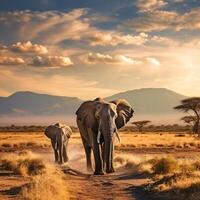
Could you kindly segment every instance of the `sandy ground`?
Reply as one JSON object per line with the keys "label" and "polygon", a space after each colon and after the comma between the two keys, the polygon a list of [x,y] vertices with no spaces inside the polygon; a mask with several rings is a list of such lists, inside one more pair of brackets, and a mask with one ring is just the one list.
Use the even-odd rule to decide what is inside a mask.
{"label": "sandy ground", "polygon": [[[91,174],[87,174],[86,170],[85,157],[83,149],[80,144],[75,145],[70,143],[68,148],[70,161],[65,165],[61,167],[66,175],[65,179],[70,185],[68,189],[70,194],[70,199],[81,199],[85,200],[102,199],[143,199],[141,192],[136,189],[139,185],[140,186],[148,181],[148,179],[139,174],[134,174],[133,172],[127,171],[123,169],[118,169],[114,174],[110,175],[98,176],[94,176]],[[3,171],[0,170],[0,200],[13,199],[15,200],[20,199],[19,196],[20,187],[25,184],[30,180],[19,176],[14,176],[12,173]],[[51,164],[55,165],[54,162],[53,153],[50,149],[41,151],[36,150],[35,152],[44,158],[45,161]],[[61,166],[56,165],[57,169]]]}
{"label": "sandy ground", "polygon": [[[91,174],[87,174],[86,169],[85,156],[84,151],[81,144],[69,143],[68,149],[70,161],[66,165],[60,166],[54,164],[54,156],[52,150],[48,148],[42,149],[32,149],[35,153],[40,155],[45,161],[56,166],[59,170],[60,168],[66,173],[65,179],[69,186],[70,199],[78,199],[89,200],[104,199],[109,200],[113,199],[122,200],[128,199],[139,200],[152,200],[155,198],[148,196],[142,190],[142,185],[147,183],[150,180],[144,175],[135,173],[134,171],[128,171],[123,168],[118,168],[114,174],[108,175],[98,176],[94,176]],[[29,182],[29,179],[18,176],[13,175],[12,173],[3,171],[0,168],[0,200],[12,199],[13,200],[19,200],[20,198],[19,194],[21,186]],[[165,154],[165,151],[161,152],[157,152],[149,149],[148,151],[140,151],[130,152],[140,158],[142,157],[156,155],[161,153]],[[199,151],[195,152],[179,152],[171,152],[169,153],[179,157],[184,157],[199,156]],[[1,151],[0,156],[3,154]]]}
{"label": "sandy ground", "polygon": [[[66,181],[70,183],[69,193],[71,194],[71,199],[85,199],[83,200],[89,199],[93,200],[98,199],[115,199],[119,200],[128,199],[144,199],[144,195],[140,191],[136,189],[143,184],[147,183],[148,179],[142,175],[138,174],[134,174],[134,172],[129,171],[125,171],[125,169],[117,169],[115,173],[110,175],[98,176],[94,176],[91,174],[87,174],[86,169],[85,156],[84,151],[81,145],[76,145],[72,144],[74,145],[69,145],[69,152],[70,152],[69,156],[70,160],[67,165],[62,166],[62,168],[66,174]],[[53,162],[53,158],[51,153],[47,152],[43,153],[48,162]],[[135,192],[133,191],[135,186]]]}

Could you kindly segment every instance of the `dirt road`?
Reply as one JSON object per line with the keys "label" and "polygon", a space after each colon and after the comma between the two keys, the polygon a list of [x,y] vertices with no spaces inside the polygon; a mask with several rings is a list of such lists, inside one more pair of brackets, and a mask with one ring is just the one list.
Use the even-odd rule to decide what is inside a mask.
{"label": "dirt road", "polygon": [[[70,160],[67,165],[61,166],[66,175],[65,180],[69,183],[69,187],[70,199],[91,200],[101,199],[105,199],[112,200],[110,199],[124,200],[126,199],[145,200],[145,196],[139,188],[144,184],[147,183],[148,179],[142,175],[123,169],[118,168],[114,174],[108,175],[99,176],[95,176],[91,174],[87,174],[86,169],[86,165],[85,160],[84,151],[80,145],[69,145],[69,152],[70,152],[69,156]],[[53,162],[53,154],[49,152],[40,154],[49,162]]]}

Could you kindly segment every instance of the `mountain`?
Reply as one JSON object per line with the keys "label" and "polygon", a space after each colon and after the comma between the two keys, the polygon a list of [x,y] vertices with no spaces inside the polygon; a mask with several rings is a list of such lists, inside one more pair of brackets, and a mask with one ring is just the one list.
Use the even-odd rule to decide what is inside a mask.
{"label": "mountain", "polygon": [[107,100],[111,100],[121,98],[126,99],[133,107],[137,113],[142,114],[165,114],[174,113],[178,111],[174,111],[173,107],[179,104],[181,99],[187,98],[186,96],[182,95],[170,90],[163,88],[143,88],[141,89],[131,90],[124,92],[116,94],[106,98]]}
{"label": "mountain", "polygon": [[[50,123],[58,121],[71,122],[75,125],[75,112],[78,106],[84,101],[76,97],[55,96],[53,95],[41,94],[30,92],[17,92],[7,97],[0,97],[0,117],[1,123],[34,123]],[[131,90],[113,95],[106,98],[106,100],[113,100],[119,98],[123,98],[127,100],[133,107],[135,111],[135,116],[133,120],[145,119],[149,119],[157,123],[177,123],[182,113],[178,113],[177,111],[173,110],[173,107],[179,104],[182,99],[187,97],[164,88],[145,88],[141,89]]]}
{"label": "mountain", "polygon": [[30,92],[18,92],[6,97],[0,97],[0,115],[8,115],[6,114],[19,116],[20,115],[36,115],[41,116],[66,115],[70,115],[74,114],[76,108],[81,104],[82,100],[79,99],[75,97],[54,96],[54,95],[41,94]]}

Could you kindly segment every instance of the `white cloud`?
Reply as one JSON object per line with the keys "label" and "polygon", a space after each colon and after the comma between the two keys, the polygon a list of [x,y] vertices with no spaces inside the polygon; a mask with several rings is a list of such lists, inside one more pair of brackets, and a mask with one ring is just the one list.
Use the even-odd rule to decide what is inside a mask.
{"label": "white cloud", "polygon": [[155,58],[151,57],[149,57],[145,59],[149,62],[149,63],[158,67],[161,65],[159,60]]}
{"label": "white cloud", "polygon": [[39,56],[37,56],[31,61],[31,65],[41,67],[39,66],[44,67],[51,67],[55,68],[60,67],[67,67],[73,64],[73,63],[69,57],[59,56],[47,56],[43,57]]}
{"label": "white cloud", "polygon": [[137,6],[139,9],[139,10],[143,12],[155,10],[163,7],[169,3],[165,0],[138,0],[137,2]]}
{"label": "white cloud", "polygon": [[86,40],[93,46],[100,45],[104,46],[106,45],[110,45],[115,46],[120,44],[125,45],[141,45],[147,42],[148,38],[148,35],[144,33],[141,33],[137,35],[129,35],[131,34],[124,35],[119,33],[113,32],[108,33],[106,32],[97,32],[97,31],[87,36],[83,37],[83,41],[84,39]]}
{"label": "white cloud", "polygon": [[94,53],[89,53],[85,58],[84,56],[84,60],[86,63],[93,64],[99,63],[112,64],[125,64],[129,65],[132,64],[136,64],[139,62],[130,57],[123,55],[113,55],[113,56],[108,54]]}
{"label": "white cloud", "polygon": [[30,10],[23,11],[5,12],[1,13],[0,18],[0,25],[2,29],[7,30],[2,33],[6,34],[8,38],[11,31],[15,31],[15,37],[17,37],[19,41],[23,41],[25,37],[27,41],[28,40],[35,40],[53,44],[57,43],[66,39],[75,39],[80,38],[81,34],[85,33],[89,27],[89,23],[84,17],[87,13],[87,9],[75,9],[69,12],[52,11],[40,12],[28,11]]}
{"label": "white cloud", "polygon": [[189,11],[184,13],[180,13],[173,11],[163,11],[157,10],[150,12],[146,12],[142,15],[140,16],[127,21],[124,24],[129,27],[137,30],[138,31],[146,31],[144,32],[153,31],[158,31],[167,29],[171,29],[177,31],[185,29],[193,30],[198,29],[200,28],[199,17],[200,19],[200,8],[194,8]]}
{"label": "white cloud", "polygon": [[0,43],[0,52],[4,52],[9,48],[5,45],[1,45]]}
{"label": "white cloud", "polygon": [[[32,41],[37,41],[40,43],[47,45],[53,45],[57,44],[66,40],[81,41],[85,41],[94,46],[99,45],[103,46],[110,45],[114,46],[122,44],[123,45],[141,45],[145,43],[148,39],[148,35],[142,32],[138,34],[134,35],[130,34],[126,34],[116,31],[109,31],[103,30],[94,26],[95,22],[89,16],[88,9],[75,9],[69,12],[50,11],[44,12],[22,11],[10,12],[2,13],[0,17],[0,26],[5,30],[3,33],[5,38],[9,39],[9,35],[11,31],[15,30],[15,36],[18,41],[24,41],[24,39]],[[35,45],[29,42],[23,43],[21,42],[13,45],[13,50],[26,52],[31,51],[31,52],[40,51],[43,53],[47,52],[44,46],[35,44]],[[1,30],[0,35],[1,37]]]}
{"label": "white cloud", "polygon": [[164,37],[155,35],[150,38],[149,42],[154,44],[154,43],[161,46],[163,45],[170,46],[175,46],[179,45],[179,42],[174,40],[167,37]]}
{"label": "white cloud", "polygon": [[25,64],[25,62],[22,58],[18,57],[11,57],[5,56],[1,56],[0,59],[0,65],[20,65]]}
{"label": "white cloud", "polygon": [[42,45],[37,44],[33,44],[29,41],[25,42],[17,42],[17,43],[12,45],[11,48],[12,51],[22,53],[31,53],[40,54],[44,54],[48,53],[48,51],[46,47]]}

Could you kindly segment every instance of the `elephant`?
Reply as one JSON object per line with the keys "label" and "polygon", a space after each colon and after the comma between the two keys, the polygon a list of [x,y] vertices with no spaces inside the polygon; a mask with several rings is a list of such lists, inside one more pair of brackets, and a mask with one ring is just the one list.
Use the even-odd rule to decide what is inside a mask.
{"label": "elephant", "polygon": [[44,133],[47,137],[51,139],[52,149],[53,147],[55,158],[55,162],[62,164],[65,162],[67,162],[69,160],[67,154],[67,147],[69,139],[72,133],[72,131],[70,127],[63,124],[57,123],[56,124],[48,126],[45,130]]}
{"label": "elephant", "polygon": [[93,170],[91,159],[91,151],[93,151],[95,168],[94,175],[103,175],[105,171],[106,173],[110,173],[114,172],[113,162],[114,146],[114,138],[115,134],[119,141],[120,140],[118,130],[126,124],[130,119],[133,115],[134,111],[130,104],[126,100],[122,99],[113,100],[109,102],[105,100],[100,98],[96,98],[96,99],[88,101],[83,102],[80,106],[76,112],[76,120],[80,133],[83,145],[85,151],[87,166],[87,171],[91,173]]}

